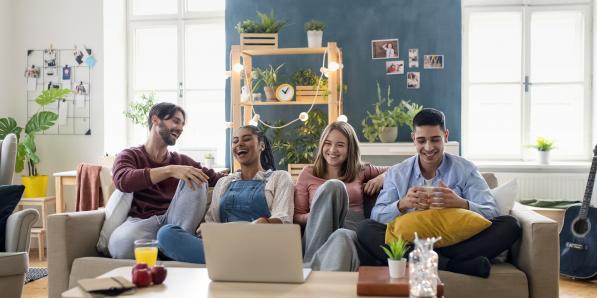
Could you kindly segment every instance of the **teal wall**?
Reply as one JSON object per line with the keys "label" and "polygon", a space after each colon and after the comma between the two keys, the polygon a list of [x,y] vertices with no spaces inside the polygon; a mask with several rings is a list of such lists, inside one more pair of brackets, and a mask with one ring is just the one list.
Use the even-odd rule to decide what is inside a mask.
{"label": "teal wall", "polygon": [[[306,47],[307,38],[302,25],[310,19],[322,20],[328,25],[324,33],[324,42],[335,41],[343,49],[344,83],[349,86],[344,98],[344,112],[357,131],[362,142],[366,141],[361,132],[361,122],[376,100],[376,80],[384,87],[390,84],[394,100],[408,99],[428,107],[437,108],[445,112],[451,140],[460,142],[461,98],[461,0],[249,0],[226,0],[226,45],[228,58],[231,45],[239,44],[239,35],[233,27],[242,19],[256,19],[256,11],[269,12],[273,9],[277,17],[289,21],[289,25],[281,30],[279,36],[279,47]],[[408,48],[419,48],[420,67],[411,70],[421,72],[421,89],[406,89],[406,75],[395,75],[389,76],[384,73],[386,59],[371,60],[371,40],[397,38],[400,42],[399,55],[408,67]],[[268,64],[277,65],[283,63],[282,77],[289,77],[296,69],[308,67],[317,70],[321,64],[321,55],[304,56],[279,56],[259,57],[253,60],[253,66],[262,67]],[[265,120],[283,119],[287,120],[294,119],[304,107],[258,107],[257,110]],[[423,69],[423,54],[445,54],[444,70]],[[399,134],[399,141],[410,141],[408,129],[403,127]],[[226,99],[227,103],[227,117],[229,117],[230,99],[228,80]]]}

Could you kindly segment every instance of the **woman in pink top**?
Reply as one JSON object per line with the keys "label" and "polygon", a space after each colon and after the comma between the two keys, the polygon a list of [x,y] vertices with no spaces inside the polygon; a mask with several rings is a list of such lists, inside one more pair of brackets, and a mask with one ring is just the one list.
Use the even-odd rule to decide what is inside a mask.
{"label": "woman in pink top", "polygon": [[305,226],[304,242],[305,252],[304,260],[308,263],[312,258],[317,259],[318,250],[322,247],[330,245],[337,231],[344,234],[338,242],[350,243],[344,240],[350,238],[357,239],[353,234],[357,224],[365,218],[363,204],[365,195],[371,196],[379,192],[383,185],[384,173],[389,167],[379,167],[361,163],[359,145],[356,133],[351,125],[345,122],[333,122],[326,127],[321,136],[317,155],[313,166],[306,167],[299,176],[295,189],[295,201],[294,222]]}

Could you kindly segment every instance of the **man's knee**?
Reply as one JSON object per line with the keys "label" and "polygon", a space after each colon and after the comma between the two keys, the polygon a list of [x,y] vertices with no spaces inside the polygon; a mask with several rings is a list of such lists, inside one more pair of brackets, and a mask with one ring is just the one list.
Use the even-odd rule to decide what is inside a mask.
{"label": "man's knee", "polygon": [[357,230],[357,237],[359,241],[365,243],[369,243],[372,236],[374,234],[379,223],[371,219],[366,219],[358,223]]}
{"label": "man's knee", "polygon": [[509,215],[503,215],[505,216],[500,216],[495,219],[499,219],[500,225],[504,230],[506,230],[512,232],[519,233],[521,230],[521,228],[517,218],[514,217]]}

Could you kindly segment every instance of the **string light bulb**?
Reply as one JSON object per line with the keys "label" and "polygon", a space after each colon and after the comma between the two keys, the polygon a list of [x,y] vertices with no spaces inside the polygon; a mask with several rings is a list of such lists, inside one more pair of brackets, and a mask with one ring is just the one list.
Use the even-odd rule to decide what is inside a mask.
{"label": "string light bulb", "polygon": [[231,71],[225,71],[224,75],[225,79],[227,79],[231,77]]}
{"label": "string light bulb", "polygon": [[244,66],[242,64],[238,63],[236,64],[234,64],[233,69],[235,72],[239,72],[239,73],[244,70]]}
{"label": "string light bulb", "polygon": [[308,113],[306,112],[302,112],[299,114],[299,118],[302,122],[306,122],[309,118]]}
{"label": "string light bulb", "polygon": [[343,115],[339,115],[337,119],[337,121],[342,122],[343,122],[347,123],[348,121],[348,119],[346,115],[342,114]]}
{"label": "string light bulb", "polygon": [[260,121],[260,116],[259,114],[255,114],[249,122],[249,125],[257,127],[258,125],[259,119]]}
{"label": "string light bulb", "polygon": [[232,123],[227,121],[225,122],[224,123],[224,127],[227,129],[232,128]]}
{"label": "string light bulb", "polygon": [[336,71],[343,68],[343,64],[340,64],[336,62],[330,62],[329,65],[329,71]]}

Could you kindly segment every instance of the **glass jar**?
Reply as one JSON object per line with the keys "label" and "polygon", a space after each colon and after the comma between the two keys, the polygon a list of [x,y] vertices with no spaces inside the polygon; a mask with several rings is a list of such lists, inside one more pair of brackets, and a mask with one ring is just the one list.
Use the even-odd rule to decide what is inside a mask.
{"label": "glass jar", "polygon": [[434,238],[420,239],[416,238],[414,242],[415,246],[414,250],[409,254],[409,288],[410,298],[437,297],[438,267],[438,255],[433,249],[434,243],[440,239],[438,238]]}

